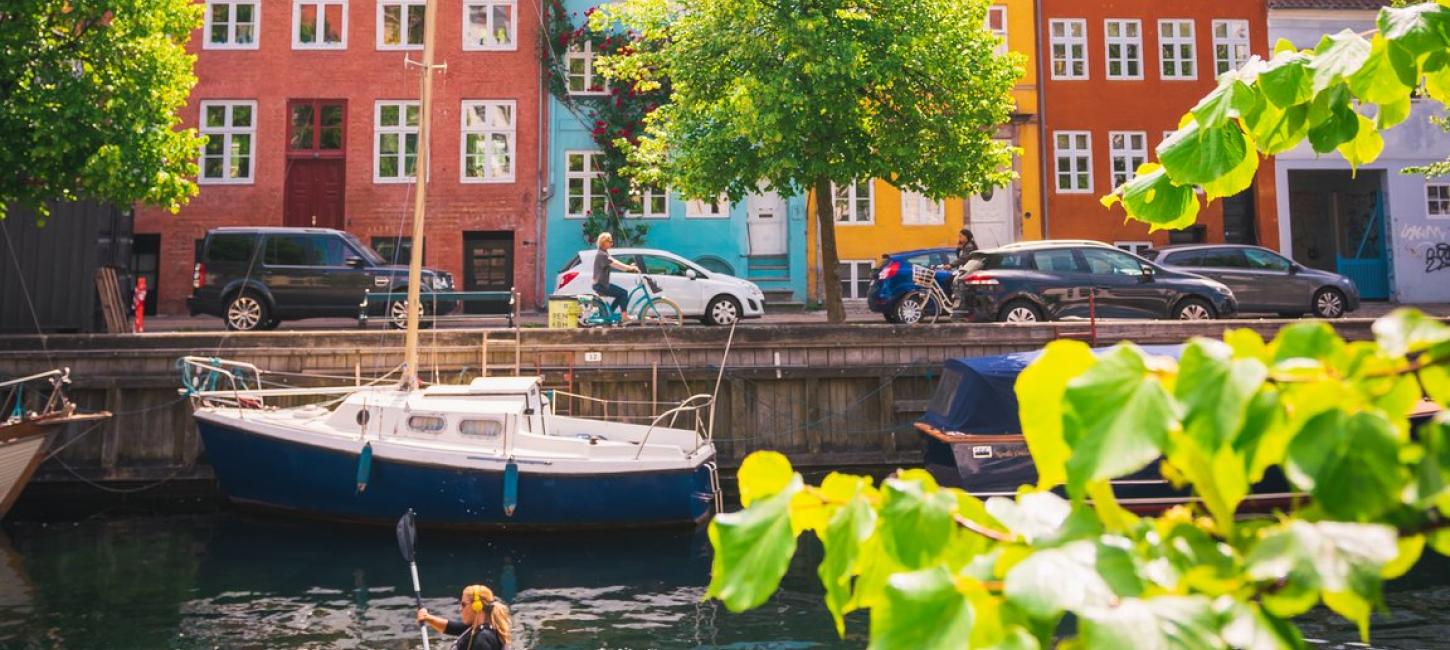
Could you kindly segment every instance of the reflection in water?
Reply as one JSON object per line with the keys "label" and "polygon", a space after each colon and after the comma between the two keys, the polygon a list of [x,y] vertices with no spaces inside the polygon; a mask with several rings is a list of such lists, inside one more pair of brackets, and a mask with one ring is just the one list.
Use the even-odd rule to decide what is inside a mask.
{"label": "reflection in water", "polygon": [[[117,650],[219,648],[419,648],[408,575],[390,530],[259,519],[226,513],[198,516],[99,518],[60,524],[7,522],[9,541],[0,529],[0,649],[112,648]],[[709,573],[709,548],[702,531],[658,531],[515,535],[461,535],[422,530],[417,552],[428,607],[456,616],[458,594],[466,583],[489,583],[515,612],[516,648],[725,648],[732,649],[861,648],[866,643],[867,621],[859,613],[848,620],[848,639],[836,639],[815,575],[819,546],[805,542],[776,596],[762,608],[737,616],[702,598]],[[1446,648],[1450,633],[1443,612],[1450,608],[1450,563],[1439,557],[1428,560],[1386,591],[1393,615],[1374,622],[1375,648]],[[1319,609],[1299,620],[1307,635],[1331,647],[1348,647],[1358,637],[1353,626]]]}

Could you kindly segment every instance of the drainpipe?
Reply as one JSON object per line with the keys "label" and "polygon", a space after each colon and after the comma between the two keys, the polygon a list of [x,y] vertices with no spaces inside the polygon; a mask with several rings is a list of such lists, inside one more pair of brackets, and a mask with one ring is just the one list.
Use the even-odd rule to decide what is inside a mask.
{"label": "drainpipe", "polygon": [[1040,197],[1039,214],[1041,234],[1043,239],[1049,239],[1049,208],[1048,179],[1055,169],[1055,164],[1048,159],[1047,99],[1045,88],[1047,73],[1044,61],[1051,56],[1044,57],[1041,45],[1044,41],[1043,30],[1044,19],[1043,10],[1043,0],[1035,0],[1035,37],[1034,50],[1037,62],[1037,76],[1036,85],[1038,94],[1039,136],[1039,193]]}
{"label": "drainpipe", "polygon": [[[551,116],[547,86],[541,74],[537,80],[539,85],[539,109],[537,113],[536,205],[535,212],[535,282],[536,310],[542,305],[547,305],[547,253],[546,238],[547,202],[553,193],[548,184],[547,161],[545,157],[548,120]],[[540,37],[545,38],[545,26],[541,15],[539,29]]]}

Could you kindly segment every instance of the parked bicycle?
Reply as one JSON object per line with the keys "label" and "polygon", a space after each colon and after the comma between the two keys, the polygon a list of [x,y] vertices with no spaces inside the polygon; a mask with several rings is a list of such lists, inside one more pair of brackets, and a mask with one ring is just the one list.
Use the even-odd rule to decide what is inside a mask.
{"label": "parked bicycle", "polygon": [[[912,266],[912,281],[916,288],[902,298],[896,313],[901,323],[911,325],[923,322],[933,324],[940,318],[951,319],[954,304],[933,268],[921,266]],[[952,281],[954,274],[945,276],[948,283]]]}
{"label": "parked bicycle", "polygon": [[678,326],[683,324],[683,313],[679,305],[669,298],[658,295],[661,291],[657,282],[648,275],[641,274],[639,283],[629,292],[622,312],[615,312],[606,301],[596,294],[585,294],[577,296],[581,308],[579,322],[581,327],[615,326],[624,325],[623,317],[625,313],[631,314],[638,324],[659,326],[670,325]]}

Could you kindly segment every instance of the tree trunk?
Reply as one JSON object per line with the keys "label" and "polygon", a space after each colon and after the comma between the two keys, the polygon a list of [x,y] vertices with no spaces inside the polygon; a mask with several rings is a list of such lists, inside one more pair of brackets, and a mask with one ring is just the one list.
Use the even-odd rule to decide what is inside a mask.
{"label": "tree trunk", "polygon": [[839,323],[845,321],[845,316],[842,302],[839,264],[834,227],[832,182],[823,176],[816,179],[814,191],[816,199],[816,214],[820,236],[821,276],[824,303],[827,313],[828,323]]}

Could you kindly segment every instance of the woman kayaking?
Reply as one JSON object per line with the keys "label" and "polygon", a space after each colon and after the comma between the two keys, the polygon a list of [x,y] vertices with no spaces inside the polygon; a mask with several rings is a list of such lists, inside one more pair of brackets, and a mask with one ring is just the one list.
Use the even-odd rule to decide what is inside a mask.
{"label": "woman kayaking", "polygon": [[452,648],[456,650],[504,650],[511,641],[511,622],[508,607],[497,600],[490,588],[482,585],[470,585],[463,590],[461,600],[461,620],[451,620],[429,614],[426,609],[418,609],[416,618],[420,624],[426,624],[444,634],[459,635]]}

